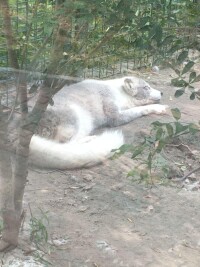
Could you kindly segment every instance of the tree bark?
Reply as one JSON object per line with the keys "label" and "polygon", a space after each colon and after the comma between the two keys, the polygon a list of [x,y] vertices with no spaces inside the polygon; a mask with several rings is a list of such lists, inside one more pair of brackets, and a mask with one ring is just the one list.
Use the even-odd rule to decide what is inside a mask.
{"label": "tree bark", "polygon": [[6,39],[7,43],[7,47],[8,55],[9,65],[13,67],[14,68],[19,69],[19,66],[17,57],[15,49],[16,42],[13,36],[12,27],[11,25],[10,12],[8,0],[0,0],[0,5],[3,17],[3,26],[4,32]]}
{"label": "tree bark", "polygon": [[[63,56],[63,49],[67,36],[66,27],[68,26],[68,22],[64,19],[60,18],[58,30],[56,33],[54,45],[49,66],[46,71],[47,75],[42,88],[39,93],[36,103],[32,111],[28,113],[27,99],[26,76],[24,73],[17,72],[19,65],[14,45],[15,41],[12,31],[10,14],[8,0],[1,0],[0,3],[2,11],[4,23],[4,29],[7,41],[7,46],[10,66],[16,69],[15,73],[18,77],[18,81],[16,86],[18,91],[17,93],[20,101],[21,119],[18,141],[16,152],[15,165],[12,180],[12,170],[11,161],[8,153],[1,149],[0,153],[1,167],[1,174],[2,187],[4,191],[3,198],[3,223],[4,225],[2,233],[2,238],[0,242],[0,251],[9,249],[18,244],[18,236],[21,223],[22,209],[22,204],[25,186],[28,173],[28,168],[29,146],[33,135],[38,125],[43,113],[44,113],[53,94],[58,91],[58,86],[56,87],[58,80],[54,79],[48,78],[48,74],[54,74],[59,72],[58,65]],[[0,145],[7,142],[6,137],[6,125],[3,121],[0,126],[0,135],[1,140]]]}
{"label": "tree bark", "polygon": [[[17,229],[16,224],[17,220],[14,207],[12,172],[12,167],[10,155],[7,148],[8,143],[7,134],[7,124],[5,115],[1,108],[0,119],[0,161],[1,195],[3,224],[2,239],[0,243],[0,251],[8,248],[13,245],[15,246],[17,242],[16,235],[19,235],[14,231]],[[3,19],[3,24],[5,37],[6,37],[9,63],[13,68],[18,69],[19,67],[17,58],[14,46],[15,42],[13,37],[10,16],[9,6],[7,0],[1,0],[0,2]]]}

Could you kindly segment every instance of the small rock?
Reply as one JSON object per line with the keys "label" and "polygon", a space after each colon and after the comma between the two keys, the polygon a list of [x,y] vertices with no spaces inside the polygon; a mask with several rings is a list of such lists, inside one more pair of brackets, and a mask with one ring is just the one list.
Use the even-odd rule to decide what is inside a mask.
{"label": "small rock", "polygon": [[112,247],[105,241],[97,241],[96,243],[98,248],[99,248],[111,256],[114,256],[116,253],[116,249]]}
{"label": "small rock", "polygon": [[159,72],[159,67],[157,66],[153,66],[152,68],[152,72],[157,73]]}
{"label": "small rock", "polygon": [[86,206],[81,206],[78,208],[78,212],[84,212],[90,207]]}
{"label": "small rock", "polygon": [[116,191],[121,189],[125,186],[124,185],[123,183],[120,183],[113,185],[111,189]]}
{"label": "small rock", "polygon": [[151,205],[150,204],[147,208],[148,213],[149,212],[152,212],[154,209],[155,208]]}
{"label": "small rock", "polygon": [[100,241],[102,240],[96,242],[98,248],[103,249],[107,247],[108,247],[108,243],[105,241]]}
{"label": "small rock", "polygon": [[64,245],[68,243],[69,243],[70,240],[66,239],[54,239],[56,240],[52,240],[50,243],[56,246],[59,246]]}
{"label": "small rock", "polygon": [[86,185],[84,186],[82,190],[84,191],[88,191],[92,189],[94,187],[95,183],[90,183],[92,184]]}
{"label": "small rock", "polygon": [[72,206],[76,206],[76,202],[72,199],[69,199],[67,202],[68,205]]}
{"label": "small rock", "polygon": [[196,175],[197,174],[193,173],[188,177],[190,181],[196,181],[197,179]]}
{"label": "small rock", "polygon": [[71,178],[70,179],[75,182],[78,182],[80,180],[77,176],[73,175],[69,177]]}
{"label": "small rock", "polygon": [[133,200],[136,200],[136,198],[133,192],[127,191],[123,191],[124,195]]}
{"label": "small rock", "polygon": [[200,188],[200,182],[199,181],[192,184],[186,184],[184,185],[186,190],[191,191],[198,191]]}
{"label": "small rock", "polygon": [[87,181],[92,181],[93,180],[93,176],[89,174],[87,174],[83,176],[83,179]]}

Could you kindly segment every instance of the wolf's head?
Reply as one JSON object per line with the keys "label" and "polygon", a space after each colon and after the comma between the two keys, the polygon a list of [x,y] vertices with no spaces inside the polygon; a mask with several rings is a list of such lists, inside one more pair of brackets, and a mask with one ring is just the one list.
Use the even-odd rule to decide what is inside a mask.
{"label": "wolf's head", "polygon": [[162,94],[161,92],[157,90],[152,88],[148,83],[141,79],[136,77],[125,77],[124,79],[124,83],[123,88],[125,92],[133,98],[132,100],[134,101],[135,105],[139,106],[140,105],[144,105],[148,104],[157,103],[160,101]]}

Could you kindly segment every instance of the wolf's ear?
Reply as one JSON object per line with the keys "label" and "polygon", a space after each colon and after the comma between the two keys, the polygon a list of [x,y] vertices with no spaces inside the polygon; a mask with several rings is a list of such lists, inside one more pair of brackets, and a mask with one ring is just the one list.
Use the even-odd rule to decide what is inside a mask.
{"label": "wolf's ear", "polygon": [[129,95],[134,96],[137,94],[137,88],[135,83],[134,85],[134,81],[130,78],[128,78],[124,79],[124,81],[123,88],[125,92]]}

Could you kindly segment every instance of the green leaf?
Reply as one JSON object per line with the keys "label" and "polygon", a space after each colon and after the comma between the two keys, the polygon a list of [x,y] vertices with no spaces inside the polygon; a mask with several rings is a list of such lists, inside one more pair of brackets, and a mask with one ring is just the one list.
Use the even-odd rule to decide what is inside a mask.
{"label": "green leaf", "polygon": [[189,129],[189,126],[187,125],[183,125],[177,121],[176,123],[175,121],[175,134],[180,134],[178,133],[184,132]]}
{"label": "green leaf", "polygon": [[194,71],[195,72],[191,72],[189,78],[189,82],[194,81],[196,78],[196,72]]}
{"label": "green leaf", "polygon": [[125,154],[124,153],[132,151],[133,147],[131,144],[123,144],[119,149],[121,154]]}
{"label": "green leaf", "polygon": [[199,75],[195,78],[195,82],[199,82],[200,80],[200,75]]}
{"label": "green leaf", "polygon": [[190,94],[190,100],[194,100],[196,95],[195,92],[192,92],[191,96]]}
{"label": "green leaf", "polygon": [[180,70],[176,69],[174,69],[175,73],[179,76],[180,76]]}
{"label": "green leaf", "polygon": [[182,51],[179,55],[177,59],[177,61],[179,65],[183,63],[184,61],[188,56],[188,51],[184,50],[185,51]]}
{"label": "green leaf", "polygon": [[163,130],[162,128],[158,128],[157,132],[156,133],[156,140],[160,140],[162,136],[164,131]]}
{"label": "green leaf", "polygon": [[197,125],[193,123],[190,123],[189,125],[189,129],[190,133],[194,134],[200,131],[200,127]]}
{"label": "green leaf", "polygon": [[171,80],[171,84],[176,87],[186,87],[188,84],[185,80],[177,78],[175,78]]}
{"label": "green leaf", "polygon": [[179,120],[181,117],[181,113],[179,109],[177,108],[173,108],[175,109],[171,109],[171,112],[173,116],[176,120]]}
{"label": "green leaf", "polygon": [[166,142],[162,139],[163,140],[159,140],[158,145],[156,149],[156,152],[159,153],[161,152],[163,148],[166,144]]}
{"label": "green leaf", "polygon": [[162,27],[158,24],[154,25],[154,26],[151,33],[149,34],[153,37],[150,37],[155,40],[156,40],[158,46],[159,46],[162,39],[163,31],[162,32]]}
{"label": "green leaf", "polygon": [[133,177],[137,175],[138,175],[138,171],[134,169],[132,170],[129,172],[128,171],[127,177]]}
{"label": "green leaf", "polygon": [[152,167],[152,161],[153,157],[151,152],[150,152],[147,159],[147,165],[150,170]]}
{"label": "green leaf", "polygon": [[162,46],[167,45],[173,42],[174,36],[172,35],[168,35],[170,36],[165,37],[162,42]]}
{"label": "green leaf", "polygon": [[182,71],[181,73],[182,75],[186,73],[194,66],[194,62],[193,61],[189,61],[185,66]]}
{"label": "green leaf", "polygon": [[116,149],[112,149],[114,150],[110,151],[115,153],[113,157],[112,158],[118,157],[119,156],[127,152],[131,152],[130,151],[132,152],[134,147],[130,144],[123,144],[120,148]]}
{"label": "green leaf", "polygon": [[175,96],[177,98],[184,94],[185,90],[183,89],[178,89],[177,91],[176,89]]}
{"label": "green leaf", "polygon": [[179,50],[180,49],[180,45],[178,44],[176,44],[172,46],[168,51],[168,53],[172,54]]}
{"label": "green leaf", "polygon": [[165,123],[162,123],[158,121],[156,121],[150,124],[157,127],[165,125]]}
{"label": "green leaf", "polygon": [[143,145],[139,146],[133,151],[133,153],[131,157],[132,159],[136,157],[142,153],[145,148],[145,146]]}
{"label": "green leaf", "polygon": [[167,132],[170,137],[172,137],[174,133],[173,126],[170,124],[168,123],[164,126],[166,126]]}
{"label": "green leaf", "polygon": [[149,22],[151,18],[149,17],[151,16],[145,16],[147,17],[142,17],[140,18],[139,27],[142,28],[145,26],[149,25],[151,23]]}

